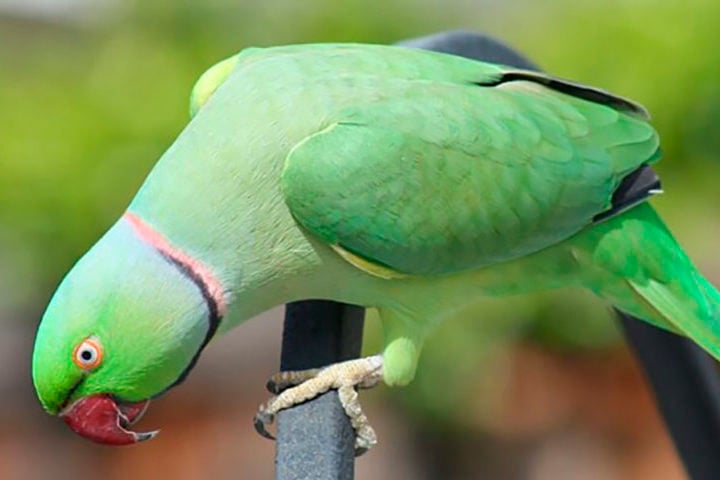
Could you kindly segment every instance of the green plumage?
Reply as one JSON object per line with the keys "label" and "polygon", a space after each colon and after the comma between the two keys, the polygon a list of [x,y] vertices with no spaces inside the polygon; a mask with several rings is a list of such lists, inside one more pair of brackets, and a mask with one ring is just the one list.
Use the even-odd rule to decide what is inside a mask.
{"label": "green plumage", "polygon": [[[407,274],[444,274],[477,268],[526,255],[561,241],[590,224],[594,216],[610,207],[611,197],[623,177],[651,159],[658,149],[657,135],[646,122],[601,105],[563,95],[529,82],[511,82],[499,87],[483,87],[471,84],[390,79],[358,78],[340,87],[349,93],[360,91],[369,93],[341,107],[328,120],[334,123],[291,148],[283,175],[283,188],[289,207],[301,224],[330,243],[337,243],[351,251]],[[382,95],[374,94],[368,83],[380,88]]]}
{"label": "green plumage", "polygon": [[[391,385],[411,381],[423,341],[437,323],[461,307],[490,295],[505,295],[558,287],[586,287],[620,308],[654,324],[690,336],[715,356],[720,356],[719,293],[700,276],[650,206],[646,202],[599,223],[592,220],[612,207],[613,195],[626,175],[658,159],[658,136],[637,105],[609,94],[532,73],[425,51],[369,45],[308,45],[245,50],[204,75],[192,95],[192,120],[151,173],[128,209],[181,251],[199,262],[219,280],[228,309],[219,329],[224,330],[272,306],[304,298],[325,298],[378,308],[385,332],[384,378]],[[40,327],[34,362],[35,385],[48,411],[56,411],[70,386],[48,381],[51,362],[72,378],[74,366],[66,358],[75,341],[101,328],[117,342],[128,334],[122,320],[150,326],[158,321],[153,292],[168,292],[167,282],[187,281],[158,267],[154,274],[119,268],[141,254],[112,230],[100,243],[114,248],[95,248],[80,263],[94,267],[73,270],[59,290]],[[72,399],[100,391],[113,392],[122,377],[124,395],[131,401],[168,388],[167,371],[179,374],[191,364],[191,354],[171,355],[172,351],[195,352],[201,347],[196,325],[206,325],[199,296],[176,318],[163,318],[178,330],[152,338],[163,344],[163,354],[150,356],[125,341],[114,353],[114,367],[92,373],[97,379],[72,392]],[[143,387],[129,390],[123,370],[148,372],[161,368],[165,374],[132,377]],[[128,287],[140,283],[150,299],[146,317]],[[93,318],[98,304],[112,305],[112,314]],[[389,271],[402,278],[384,279],[377,271]],[[84,289],[69,289],[66,284],[83,284]]]}

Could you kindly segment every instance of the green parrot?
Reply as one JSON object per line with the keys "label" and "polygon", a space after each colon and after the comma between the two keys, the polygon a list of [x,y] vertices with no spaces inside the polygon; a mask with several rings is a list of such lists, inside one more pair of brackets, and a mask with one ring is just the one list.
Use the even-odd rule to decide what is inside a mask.
{"label": "green parrot", "polygon": [[698,272],[646,199],[660,191],[660,182],[650,167],[660,156],[658,136],[642,106],[610,93],[537,73],[423,50],[363,44],[319,44],[247,49],[209,69],[198,81],[191,94],[191,121],[155,166],[123,215],[65,276],[48,306],[37,332],[32,369],[35,389],[46,412],[60,416],[77,433],[97,442],[120,445],[150,439],[156,432],[138,433],[129,429],[151,401],[185,379],[211,338],[276,305],[303,299],[326,299],[377,308],[384,331],[384,350],[378,355],[336,364],[318,371],[280,373],[275,379],[279,393],[262,408],[256,420],[261,431],[278,411],[335,387],[358,433],[357,448],[370,448],[376,439],[357,401],[356,388],[377,384],[404,385],[412,380],[424,341],[437,324],[458,310],[487,297],[566,287],[585,287],[618,308],[659,327],[691,338],[718,359],[720,355],[720,293]]}

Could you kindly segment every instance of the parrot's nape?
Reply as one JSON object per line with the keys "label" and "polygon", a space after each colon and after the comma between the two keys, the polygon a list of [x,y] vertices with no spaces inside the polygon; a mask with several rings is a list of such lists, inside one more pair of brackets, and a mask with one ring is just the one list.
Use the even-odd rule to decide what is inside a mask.
{"label": "parrot's nape", "polygon": [[661,189],[651,165],[660,158],[659,140],[644,109],[631,101],[600,90],[537,73],[418,49],[360,44],[323,44],[249,49],[212,67],[199,79],[191,95],[192,120],[157,164],[124,214],[66,276],[53,297],[38,330],[33,359],[33,378],[40,401],[49,413],[60,415],[76,433],[105,444],[132,444],[155,435],[130,431],[151,400],[184,380],[213,336],[275,305],[308,298],[329,299],[378,309],[386,341],[382,354],[305,372],[281,372],[271,381],[278,394],[257,415],[256,426],[262,433],[278,411],[335,388],[356,430],[359,453],[377,441],[357,401],[356,388],[383,383],[402,386],[412,380],[424,340],[438,323],[463,306],[494,296],[565,287],[586,287],[618,308],[659,327],[691,338],[715,357],[720,356],[720,293],[700,275],[646,200]]}

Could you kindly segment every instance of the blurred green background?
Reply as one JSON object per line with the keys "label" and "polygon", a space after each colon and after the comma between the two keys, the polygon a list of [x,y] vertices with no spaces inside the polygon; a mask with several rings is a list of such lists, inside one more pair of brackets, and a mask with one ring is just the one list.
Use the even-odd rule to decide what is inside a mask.
{"label": "blurred green background", "polygon": [[[257,404],[264,400],[263,379],[276,369],[280,324],[278,311],[247,323],[211,347],[190,381],[156,404],[144,425],[164,427],[164,434],[150,444],[119,451],[91,445],[72,436],[58,421],[44,415],[35,400],[28,374],[32,337],[43,308],[62,275],[123,210],[153,164],[187,122],[189,88],[205,68],[247,46],[334,41],[387,43],[448,29],[474,29],[496,35],[524,52],[548,71],[636,99],[649,109],[662,138],[665,157],[658,167],[667,193],[653,202],[694,259],[716,284],[720,282],[720,261],[715,247],[720,234],[720,54],[717,49],[720,2],[713,0],[660,1],[612,0],[603,2],[553,1],[436,0],[179,1],[0,0],[0,426],[0,478],[68,478],[93,474],[113,478],[205,478],[271,478],[273,445],[255,437],[249,420]],[[584,292],[565,292],[490,302],[443,325],[427,346],[417,381],[406,390],[369,392],[370,415],[379,429],[381,446],[358,462],[358,478],[406,478],[591,479],[683,478],[650,400],[605,306]],[[377,325],[368,323],[366,351],[379,347]],[[624,432],[631,426],[644,432]]]}

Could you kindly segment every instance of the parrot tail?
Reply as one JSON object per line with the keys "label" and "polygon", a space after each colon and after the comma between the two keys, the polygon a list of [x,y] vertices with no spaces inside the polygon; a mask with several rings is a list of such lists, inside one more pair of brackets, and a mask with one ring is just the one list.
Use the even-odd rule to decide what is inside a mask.
{"label": "parrot tail", "polygon": [[588,287],[620,309],[660,327],[688,337],[698,344],[715,358],[720,360],[720,292],[697,270],[653,208],[646,202],[591,228],[573,252],[583,266],[593,272],[585,279]]}

